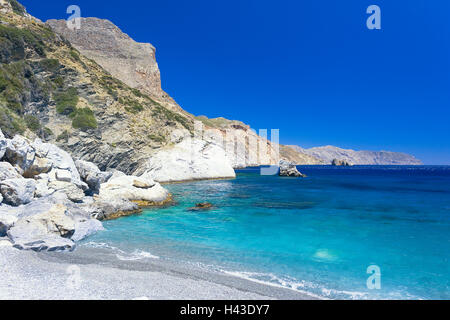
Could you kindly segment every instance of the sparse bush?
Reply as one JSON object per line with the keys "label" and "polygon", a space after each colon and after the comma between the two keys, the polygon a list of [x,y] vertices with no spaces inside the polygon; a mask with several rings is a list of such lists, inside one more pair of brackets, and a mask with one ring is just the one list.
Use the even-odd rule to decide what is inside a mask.
{"label": "sparse bush", "polygon": [[27,126],[31,131],[36,132],[37,132],[41,129],[41,125],[39,119],[32,115],[25,115],[24,118],[24,120]]}
{"label": "sparse bush", "polygon": [[75,112],[76,111],[76,107],[79,99],[77,89],[73,87],[72,87],[67,90],[67,91],[59,93],[54,94],[54,99],[56,103],[56,109],[59,114],[65,115],[69,115]]}
{"label": "sparse bush", "polygon": [[98,124],[94,114],[92,110],[88,108],[79,108],[71,116],[73,119],[72,124],[73,128],[78,129],[84,130],[93,129],[97,128]]}
{"label": "sparse bush", "polygon": [[56,138],[57,142],[61,142],[63,141],[67,143],[69,139],[69,132],[66,130],[64,130],[59,136],[58,134],[57,140]]}

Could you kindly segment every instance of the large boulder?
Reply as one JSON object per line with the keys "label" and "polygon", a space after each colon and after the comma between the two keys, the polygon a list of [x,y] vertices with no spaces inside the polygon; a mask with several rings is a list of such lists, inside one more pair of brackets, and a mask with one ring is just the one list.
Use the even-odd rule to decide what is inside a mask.
{"label": "large boulder", "polygon": [[10,205],[17,206],[29,203],[33,199],[36,187],[36,181],[32,179],[25,179],[9,179],[0,181],[0,192],[4,198],[3,202]]}
{"label": "large boulder", "polygon": [[280,167],[279,171],[279,175],[285,177],[306,177],[306,176],[299,172],[297,169],[295,164],[285,160],[281,160],[279,163],[279,167]]}
{"label": "large boulder", "polygon": [[127,216],[141,211],[138,204],[125,199],[119,198],[106,198],[108,199],[97,198],[93,203],[87,204],[83,206],[83,209],[88,212],[92,218],[100,220],[108,220],[117,218],[123,216]]}
{"label": "large boulder", "polygon": [[70,201],[77,203],[81,203],[83,200],[85,196],[84,191],[74,184],[70,182],[60,181],[53,181],[48,184],[48,189],[51,190],[55,190],[55,191],[64,193]]}
{"label": "large boulder", "polygon": [[18,221],[18,217],[14,214],[1,210],[0,213],[0,237],[2,237],[6,236],[8,230]]}
{"label": "large boulder", "polygon": [[0,181],[10,179],[21,179],[22,177],[18,172],[10,163],[6,162],[0,162]]}
{"label": "large boulder", "polygon": [[196,180],[218,178],[235,178],[236,174],[222,147],[207,141],[188,138],[173,146],[167,147],[159,151],[150,158],[143,169],[143,176],[150,178],[158,182],[170,182]]}
{"label": "large boulder", "polygon": [[87,220],[79,221],[77,222],[75,228],[75,232],[73,236],[72,235],[71,240],[76,241],[80,241],[98,232],[99,231],[103,231],[104,229],[103,225],[102,224],[99,220],[93,219],[85,219]]}
{"label": "large boulder", "polygon": [[75,232],[75,226],[76,222],[74,216],[70,213],[65,205],[43,202],[35,208],[26,208],[31,209],[24,213],[14,225],[7,233],[9,239],[13,242],[13,246],[19,249],[39,251],[45,250],[49,251],[70,249],[74,247],[74,242],[68,239],[73,236]]}
{"label": "large boulder", "polygon": [[11,164],[18,170],[20,174],[23,174],[26,170],[30,168],[33,163],[35,159],[35,149],[29,144],[28,140],[23,137],[16,135],[13,139],[7,140],[7,144],[6,151],[4,157]]}
{"label": "large boulder", "polygon": [[81,160],[77,160],[75,163],[81,178],[85,182],[86,182],[90,189],[95,192],[98,192],[101,184],[106,182],[113,176],[113,172],[101,172],[99,168],[93,163]]}
{"label": "large boulder", "polygon": [[169,192],[158,183],[154,182],[153,180],[141,177],[131,176],[124,176],[113,179],[110,179],[108,182],[101,184],[99,195],[99,199],[123,199],[131,201],[139,201],[148,202],[149,205],[161,203],[167,200],[170,196]]}

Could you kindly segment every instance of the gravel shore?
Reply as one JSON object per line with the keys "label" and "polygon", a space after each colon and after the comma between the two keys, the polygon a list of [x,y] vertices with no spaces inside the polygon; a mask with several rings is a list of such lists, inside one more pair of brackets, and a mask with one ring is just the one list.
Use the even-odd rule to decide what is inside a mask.
{"label": "gravel shore", "polygon": [[27,251],[20,251],[8,246],[0,246],[0,299],[15,300],[25,299],[38,300],[83,300],[87,299],[116,300],[144,299],[159,300],[175,299],[186,300],[244,300],[293,299],[311,299],[312,297],[289,290],[260,284],[234,277],[178,266],[162,261],[120,261],[116,259],[112,259],[108,253],[99,249],[90,249],[82,248],[70,253],[38,253]]}

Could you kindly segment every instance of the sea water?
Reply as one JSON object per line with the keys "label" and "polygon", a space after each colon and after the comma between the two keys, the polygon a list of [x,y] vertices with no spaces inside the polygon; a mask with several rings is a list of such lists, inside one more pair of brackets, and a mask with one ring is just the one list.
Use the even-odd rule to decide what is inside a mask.
{"label": "sea water", "polygon": [[[321,166],[300,166],[299,170],[309,176],[305,178],[287,178],[275,176],[262,176],[258,168],[238,170],[236,179],[175,184],[166,186],[173,194],[176,201],[174,206],[146,210],[141,214],[105,222],[106,230],[86,240],[82,246],[102,245],[116,250],[118,259],[165,259],[180,263],[188,264],[252,280],[333,299],[450,299],[450,167],[358,166],[348,168]],[[215,207],[207,211],[189,211],[198,202],[211,202]],[[379,270],[381,274],[372,274],[373,270]]]}

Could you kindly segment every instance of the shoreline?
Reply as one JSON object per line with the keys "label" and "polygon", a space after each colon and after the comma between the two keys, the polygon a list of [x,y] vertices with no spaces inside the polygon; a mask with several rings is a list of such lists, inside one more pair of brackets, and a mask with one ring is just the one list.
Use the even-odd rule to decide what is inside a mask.
{"label": "shoreline", "polygon": [[[0,270],[2,277],[0,284],[0,299],[13,300],[25,299],[36,300],[84,300],[88,299],[119,300],[147,299],[152,300],[313,300],[319,299],[312,295],[304,294],[293,290],[247,280],[236,276],[201,269],[185,265],[177,265],[170,261],[160,259],[120,260],[108,250],[99,248],[90,248],[81,246],[72,252],[42,252],[20,251],[11,247],[0,247]],[[79,270],[79,287],[73,289],[70,284],[73,277],[73,270]]]}

